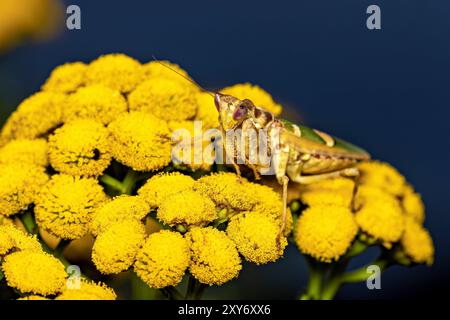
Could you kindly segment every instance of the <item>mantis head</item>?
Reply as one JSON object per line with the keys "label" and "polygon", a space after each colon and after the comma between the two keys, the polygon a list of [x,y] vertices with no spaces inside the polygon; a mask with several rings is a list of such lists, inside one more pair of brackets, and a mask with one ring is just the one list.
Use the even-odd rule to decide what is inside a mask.
{"label": "mantis head", "polygon": [[247,99],[241,100],[229,95],[217,93],[215,95],[215,105],[219,113],[219,121],[221,124],[222,128],[226,131],[233,129],[237,127],[245,120],[249,118],[254,114],[255,106],[251,100]]}

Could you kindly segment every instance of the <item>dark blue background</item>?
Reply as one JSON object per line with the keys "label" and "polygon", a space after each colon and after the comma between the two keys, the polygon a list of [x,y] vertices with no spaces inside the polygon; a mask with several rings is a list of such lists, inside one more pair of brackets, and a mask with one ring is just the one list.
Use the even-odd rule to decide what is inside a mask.
{"label": "dark blue background", "polygon": [[[82,31],[65,31],[58,39],[46,44],[23,46],[0,58],[0,96],[8,107],[1,110],[3,115],[9,113],[19,101],[39,88],[53,67],[68,61],[89,61],[104,53],[124,52],[142,61],[149,61],[152,55],[179,63],[199,82],[208,87],[219,87],[245,81],[259,84],[273,94],[277,100],[295,109],[306,124],[332,133],[365,147],[376,158],[390,162],[401,171],[423,196],[427,209],[426,226],[430,229],[436,245],[436,262],[432,268],[418,267],[408,270],[396,266],[384,274],[381,291],[368,291],[364,284],[349,285],[340,292],[339,298],[381,298],[432,297],[442,293],[449,278],[450,256],[449,170],[450,158],[448,128],[449,109],[450,3],[443,0],[415,1],[409,0],[372,1],[359,0],[270,1],[66,1],[66,4],[79,4],[82,11]],[[211,297],[292,298],[306,282],[305,268],[299,253],[292,246],[280,263],[260,267],[246,266],[240,282],[227,285],[228,291],[212,289]],[[366,28],[366,7],[377,3],[382,9],[382,30],[370,31]]]}

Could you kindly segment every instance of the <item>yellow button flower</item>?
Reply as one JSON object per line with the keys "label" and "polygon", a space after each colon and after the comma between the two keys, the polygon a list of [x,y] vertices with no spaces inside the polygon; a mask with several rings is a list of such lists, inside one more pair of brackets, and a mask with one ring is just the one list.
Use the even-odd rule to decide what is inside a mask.
{"label": "yellow button flower", "polygon": [[294,236],[295,241],[301,252],[311,256],[317,260],[329,263],[338,260],[341,256],[345,254],[357,234],[358,228],[350,209],[341,206],[331,205],[317,205],[307,209],[300,214]]}
{"label": "yellow button flower", "polygon": [[96,84],[105,86],[123,93],[128,93],[135,89],[138,84],[144,79],[144,71],[141,64],[136,60],[123,54],[110,54],[102,56],[90,63],[86,71],[86,81],[88,85]]}
{"label": "yellow button flower", "polygon": [[43,139],[18,139],[10,142],[0,149],[0,164],[13,163],[24,163],[31,164],[44,167],[48,165],[48,151],[47,142]]}
{"label": "yellow button flower", "polygon": [[405,220],[405,231],[402,236],[401,241],[402,248],[406,255],[410,257],[414,263],[425,263],[429,265],[433,264],[434,256],[434,248],[433,241],[430,235],[426,229],[419,223],[411,217],[407,217]]}
{"label": "yellow button flower", "polygon": [[57,259],[51,255],[43,252],[25,250],[12,253],[6,256],[2,265],[3,272],[5,276],[8,286],[12,287],[18,290],[22,293],[31,293],[45,296],[59,293],[64,287],[67,275],[63,264]]}
{"label": "yellow button flower", "polygon": [[103,232],[98,235],[94,244],[92,251],[92,260],[98,270],[104,274],[116,274],[128,269],[133,263],[137,252],[143,243],[146,236],[144,224],[139,221],[132,219],[115,223],[111,225]]}
{"label": "yellow button flower", "polygon": [[355,217],[358,224],[363,231],[372,237],[381,241],[386,248],[390,248],[392,243],[399,241],[404,229],[404,216],[398,203],[391,201],[381,202],[383,201],[377,201],[375,202],[367,203],[356,213]]}
{"label": "yellow button flower", "polygon": [[142,197],[138,196],[121,195],[114,198],[98,208],[93,216],[91,227],[92,234],[97,235],[107,229],[112,224],[128,220],[133,220],[140,221],[150,212],[150,206],[146,203]]}
{"label": "yellow button flower", "polygon": [[121,115],[108,126],[111,134],[111,148],[113,156],[116,160],[130,167],[136,171],[150,171],[160,169],[169,164],[171,157],[171,153],[170,132],[165,122],[149,114],[138,112],[134,112]]}
{"label": "yellow button flower", "polygon": [[413,217],[418,223],[423,223],[425,219],[425,207],[420,194],[416,193],[409,184],[405,191],[405,193],[402,199],[402,205],[406,214],[407,215]]}
{"label": "yellow button flower", "polygon": [[80,288],[65,288],[63,292],[55,300],[116,300],[117,296],[113,289],[110,288],[106,285],[100,282],[98,283],[93,282],[84,280],[80,280]]}
{"label": "yellow button flower", "polygon": [[162,201],[157,213],[157,218],[166,224],[172,226],[180,224],[189,226],[193,225],[200,226],[204,226],[216,219],[216,211],[214,203],[206,196],[200,193],[190,190],[183,190],[185,191],[169,196]]}
{"label": "yellow button flower", "polygon": [[39,92],[26,99],[20,104],[15,112],[10,116],[1,132],[2,141],[9,141],[13,139],[23,138],[32,139],[43,137],[62,123],[62,109],[66,97],[64,94],[49,92]]}
{"label": "yellow button flower", "polygon": [[45,83],[42,87],[42,91],[50,91],[66,93],[70,93],[76,91],[80,87],[84,85],[85,81],[85,74],[87,67],[87,65],[81,62],[74,62],[72,63],[66,63],[55,68],[51,73],[49,77]]}
{"label": "yellow button flower", "polygon": [[282,111],[282,106],[275,102],[270,94],[257,85],[253,85],[249,83],[241,83],[243,84],[238,84],[222,89],[220,93],[231,95],[239,99],[249,99],[257,106],[271,112],[275,115],[279,115]]}
{"label": "yellow button flower", "polygon": [[195,95],[197,90],[194,85],[188,82],[182,83],[178,81],[165,78],[152,78],[139,85],[129,96],[130,111],[140,111],[149,113],[161,119],[177,121],[191,119],[195,116],[197,104]]}
{"label": "yellow button flower", "polygon": [[179,284],[189,264],[190,254],[188,244],[181,234],[166,230],[162,230],[149,236],[145,243],[136,256],[136,261],[134,265],[134,270],[139,277],[147,284],[151,287],[156,288],[163,288],[169,286],[175,286]]}
{"label": "yellow button flower", "polygon": [[362,184],[380,188],[392,194],[397,196],[401,196],[405,190],[406,184],[405,178],[393,167],[389,164],[377,161],[366,161],[368,162],[363,162],[357,166],[361,172],[361,176],[360,181]]}
{"label": "yellow button flower", "polygon": [[10,164],[0,165],[0,213],[7,216],[15,214],[27,208],[35,199],[38,192],[43,185],[49,180],[44,168],[29,164],[11,163]]}
{"label": "yellow button flower", "polygon": [[108,135],[108,130],[100,123],[93,120],[83,119],[85,120],[77,120],[66,124],[57,130],[49,138],[49,156],[52,167],[59,172],[76,176],[95,177],[101,175],[108,166],[112,160]]}
{"label": "yellow button flower", "polygon": [[66,175],[54,175],[49,182],[45,185],[36,201],[35,212],[37,222],[40,227],[45,229],[56,236],[65,239],[78,239],[84,236],[88,231],[92,217],[96,209],[105,202],[107,198],[102,188],[95,179],[74,177]]}
{"label": "yellow button flower", "polygon": [[214,103],[214,99],[209,93],[205,92],[200,92],[196,94],[197,109],[197,113],[195,118],[202,121],[202,125],[204,129],[214,128],[218,128],[220,127],[218,111],[217,110]]}
{"label": "yellow button flower", "polygon": [[278,260],[283,255],[284,249],[287,245],[287,241],[285,237],[281,237],[280,244],[277,240],[280,228],[278,223],[271,217],[259,212],[245,212],[232,217],[227,228],[227,234],[235,243],[239,252],[249,261],[258,264],[264,264]]}
{"label": "yellow button flower", "polygon": [[[143,65],[144,73],[146,78],[161,79],[161,78],[178,81],[182,83],[189,82],[183,76],[191,79],[187,72],[178,65],[166,60],[161,61],[151,61]],[[172,71],[175,70],[176,72]]]}
{"label": "yellow button flower", "polygon": [[337,205],[349,208],[352,198],[354,183],[352,180],[344,178],[338,178],[336,179],[330,179],[306,185],[301,186],[302,190],[300,194],[300,198],[302,202],[310,206],[319,205]]}
{"label": "yellow button flower", "polygon": [[191,261],[189,269],[192,275],[201,283],[211,285],[221,285],[237,277],[242,268],[241,261],[237,250],[232,240],[227,237],[225,233],[209,226],[208,228],[194,228],[185,235],[190,244],[191,254]]}
{"label": "yellow button flower", "polygon": [[90,86],[81,88],[69,97],[63,111],[63,118],[65,122],[71,121],[77,119],[90,119],[98,121],[104,124],[108,124],[115,119],[121,114],[127,112],[128,108],[126,100],[119,91],[98,85],[92,85]]}
{"label": "yellow button flower", "polygon": [[138,190],[138,194],[153,208],[159,207],[164,199],[170,195],[177,194],[181,192],[192,188],[194,184],[194,179],[191,177],[178,172],[174,172],[170,173],[160,173],[153,176]]}
{"label": "yellow button flower", "polygon": [[29,235],[20,230],[13,225],[0,225],[0,257],[12,251],[28,250],[29,251],[41,251],[42,249],[41,245],[35,236]]}

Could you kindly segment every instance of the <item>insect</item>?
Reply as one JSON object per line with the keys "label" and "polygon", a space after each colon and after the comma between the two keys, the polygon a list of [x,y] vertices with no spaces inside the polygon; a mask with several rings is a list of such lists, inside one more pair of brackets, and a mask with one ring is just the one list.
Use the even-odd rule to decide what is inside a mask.
{"label": "insect", "polygon": [[[249,99],[242,100],[232,96],[204,89],[191,79],[186,77],[170,67],[160,63],[189,81],[194,83],[214,98],[214,102],[219,114],[219,121],[223,134],[240,129],[244,133],[250,130],[266,130],[269,141],[276,132],[279,146],[276,150],[269,150],[271,161],[275,166],[274,171],[276,178],[282,187],[282,221],[278,236],[279,242],[286,226],[287,208],[287,190],[289,181],[301,184],[307,184],[327,179],[339,177],[346,177],[355,179],[353,194],[356,194],[359,171],[355,166],[358,162],[370,159],[370,155],[365,150],[352,144],[323,132],[301,125],[297,125],[285,120],[275,118],[273,114],[257,106]],[[258,179],[258,172],[267,165],[250,161],[247,157],[243,163],[253,171]],[[232,162],[239,176],[240,171],[235,150],[226,149],[226,153],[232,155]],[[246,151],[245,156],[251,153]]]}

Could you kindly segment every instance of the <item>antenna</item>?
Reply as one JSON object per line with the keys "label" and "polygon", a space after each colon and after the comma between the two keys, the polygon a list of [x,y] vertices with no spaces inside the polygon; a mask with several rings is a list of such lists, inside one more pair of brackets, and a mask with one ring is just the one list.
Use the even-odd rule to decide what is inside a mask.
{"label": "antenna", "polygon": [[194,84],[199,87],[202,91],[207,93],[211,95],[213,97],[215,96],[216,92],[208,90],[207,90],[198,84],[197,82],[190,78],[182,74],[178,71],[171,67],[165,64],[159,60],[153,55],[152,56],[153,60],[158,63],[172,71],[180,76],[186,80]]}

